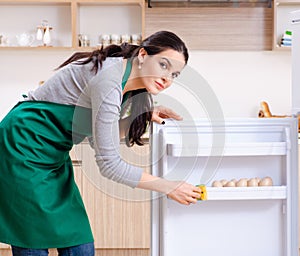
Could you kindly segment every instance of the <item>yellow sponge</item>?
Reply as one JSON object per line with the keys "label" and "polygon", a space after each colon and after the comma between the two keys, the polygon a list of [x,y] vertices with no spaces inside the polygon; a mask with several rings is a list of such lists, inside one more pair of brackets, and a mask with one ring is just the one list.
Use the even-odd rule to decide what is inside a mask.
{"label": "yellow sponge", "polygon": [[201,195],[200,199],[197,200],[207,200],[207,193],[206,186],[202,184],[198,185],[195,186],[202,188],[201,189]]}

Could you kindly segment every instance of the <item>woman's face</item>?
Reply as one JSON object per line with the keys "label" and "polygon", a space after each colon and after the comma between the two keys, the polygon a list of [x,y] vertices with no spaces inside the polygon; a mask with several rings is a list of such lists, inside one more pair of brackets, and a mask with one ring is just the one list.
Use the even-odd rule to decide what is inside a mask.
{"label": "woman's face", "polygon": [[141,49],[140,54],[139,52],[138,60],[141,65],[141,69],[139,71],[139,75],[147,91],[152,94],[155,95],[169,87],[172,83],[175,78],[180,74],[185,65],[185,60],[183,54],[171,49],[167,50],[155,55],[148,55],[144,49]]}

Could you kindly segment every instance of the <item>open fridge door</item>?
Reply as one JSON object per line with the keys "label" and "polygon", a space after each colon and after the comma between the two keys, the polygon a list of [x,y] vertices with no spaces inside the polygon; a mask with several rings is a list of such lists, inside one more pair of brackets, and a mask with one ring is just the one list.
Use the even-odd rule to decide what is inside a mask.
{"label": "open fridge door", "polygon": [[[152,237],[151,256],[178,256],[195,254],[215,256],[298,256],[298,176],[297,153],[298,142],[297,137],[298,130],[296,118],[251,118],[249,119],[226,119],[224,124],[202,120],[192,123],[183,121],[179,122],[168,122],[164,125],[154,124],[151,137],[152,159],[152,174],[171,180],[183,180],[195,185],[202,181],[206,182],[207,200],[200,201],[194,205],[181,205],[163,195],[153,194],[152,207]],[[273,185],[269,186],[221,187],[214,187],[212,182],[222,180],[262,178],[269,176],[273,181]]]}

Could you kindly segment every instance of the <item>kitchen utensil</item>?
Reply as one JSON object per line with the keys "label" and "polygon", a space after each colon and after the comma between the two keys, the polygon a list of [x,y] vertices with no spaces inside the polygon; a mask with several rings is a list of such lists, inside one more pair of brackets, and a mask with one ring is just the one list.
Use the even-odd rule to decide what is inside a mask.
{"label": "kitchen utensil", "polygon": [[45,30],[45,32],[43,37],[43,41],[44,45],[47,45],[51,43],[50,28],[48,25]]}
{"label": "kitchen utensil", "polygon": [[90,40],[88,35],[81,35],[81,46],[84,47],[89,47],[90,45]]}

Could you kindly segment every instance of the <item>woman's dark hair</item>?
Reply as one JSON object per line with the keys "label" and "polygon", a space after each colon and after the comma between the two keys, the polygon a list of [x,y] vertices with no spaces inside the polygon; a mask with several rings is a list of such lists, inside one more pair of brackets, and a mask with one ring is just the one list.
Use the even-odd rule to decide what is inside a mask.
{"label": "woman's dark hair", "polygon": [[[189,58],[188,51],[183,41],[174,33],[169,31],[159,31],[144,39],[140,45],[133,45],[126,43],[119,45],[110,45],[104,48],[98,49],[91,52],[76,52],[56,69],[59,69],[71,63],[81,65],[91,62],[93,63],[92,71],[96,74],[102,67],[103,62],[108,57],[121,57],[131,60],[138,55],[140,49],[144,48],[148,55],[155,55],[166,50],[171,49],[183,54],[186,64]],[[147,128],[151,122],[153,105],[152,96],[144,89],[140,89],[138,90],[130,91],[128,94],[128,100],[132,99],[130,112],[130,116],[132,117],[130,128],[126,136],[126,142],[127,146],[132,146],[136,143],[138,145],[143,145],[142,135],[146,132]]]}

